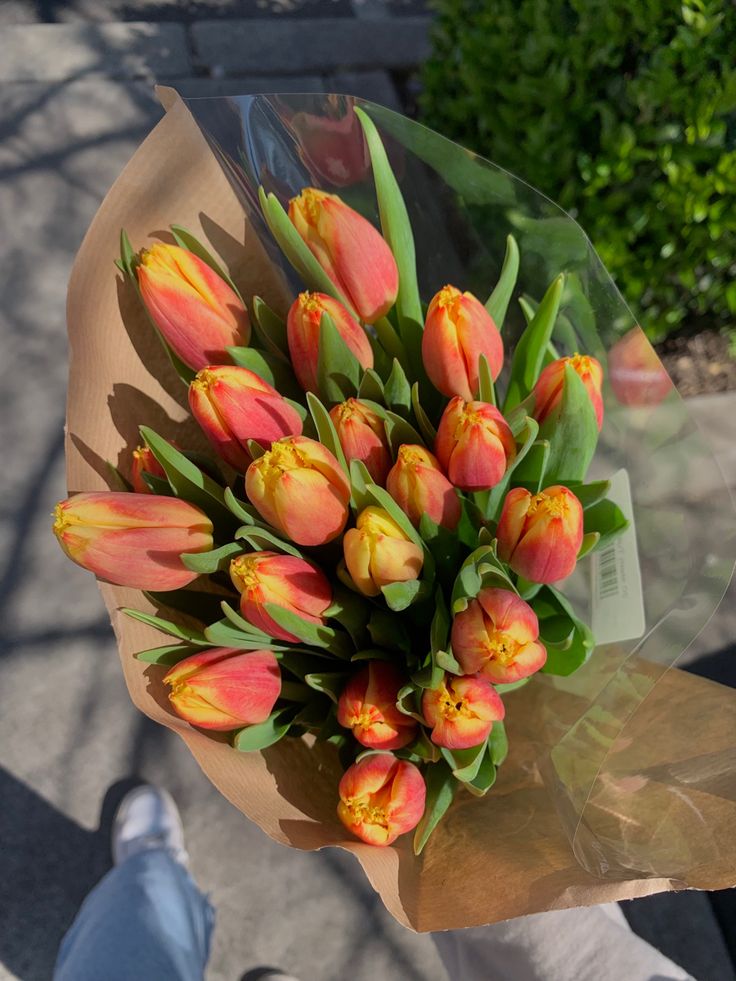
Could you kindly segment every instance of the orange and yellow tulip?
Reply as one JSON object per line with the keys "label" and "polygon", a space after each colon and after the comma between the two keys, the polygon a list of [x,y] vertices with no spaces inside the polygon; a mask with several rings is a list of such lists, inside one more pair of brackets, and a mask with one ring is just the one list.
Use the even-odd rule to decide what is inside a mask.
{"label": "orange and yellow tulip", "polygon": [[296,229],[328,276],[352,308],[364,322],[373,323],[388,312],[394,304],[398,290],[398,270],[392,252],[383,238],[373,225],[335,195],[312,188],[306,188],[289,203],[289,216]]}
{"label": "orange and yellow tulip", "polygon": [[385,487],[416,527],[424,513],[436,523],[452,531],[457,526],[461,513],[460,502],[454,487],[444,474],[436,457],[422,446],[404,443],[399,449],[396,462],[387,476]]}
{"label": "orange and yellow tulip", "polygon": [[404,747],[414,739],[418,727],[416,720],[400,711],[396,705],[399,690],[407,683],[407,678],[393,665],[385,661],[373,660],[350,679],[341,694],[338,702],[337,719],[341,726],[352,730],[354,737],[361,745],[374,749],[392,750]]}
{"label": "orange and yellow tulip", "polygon": [[446,674],[438,688],[425,691],[422,698],[422,712],[426,721],[432,730],[430,739],[438,746],[456,750],[466,749],[477,746],[486,740],[491,731],[494,722],[504,719],[505,710],[500,697],[489,680],[480,675],[457,677]]}
{"label": "orange and yellow tulip", "polygon": [[131,482],[134,492],[142,494],[148,494],[152,492],[142,476],[144,472],[166,480],[165,471],[148,446],[140,445],[133,451],[131,469]]}
{"label": "orange and yellow tulip", "polygon": [[279,666],[272,652],[264,650],[246,652],[230,648],[216,648],[205,650],[184,659],[168,671],[163,680],[171,689],[168,697],[172,707],[177,714],[192,725],[214,731],[228,731],[263,722],[268,718],[280,694],[281,682]]}
{"label": "orange and yellow tulip", "polygon": [[582,505],[572,491],[561,485],[554,485],[534,495],[524,488],[514,488],[506,496],[497,529],[498,553],[501,559],[509,564],[512,570],[533,583],[554,583],[570,575],[575,567],[584,534]]}
{"label": "orange and yellow tulip", "polygon": [[253,462],[247,470],[245,484],[248,497],[266,521],[281,531],[297,544],[307,546],[321,545],[334,539],[341,533],[347,521],[351,487],[346,475],[331,452],[319,442],[302,436],[296,436],[273,443],[270,451]]}
{"label": "orange and yellow tulip", "polygon": [[369,341],[364,331],[342,303],[326,294],[315,292],[301,292],[290,308],[287,317],[287,339],[292,365],[299,384],[307,391],[318,393],[318,364],[321,324],[323,315],[327,314],[332,320],[343,341],[364,369],[373,368],[373,352]]}
{"label": "orange and yellow tulip", "polygon": [[277,624],[264,608],[265,604],[273,604],[289,611],[310,623],[324,623],[324,613],[332,601],[332,589],[325,575],[314,565],[299,557],[275,552],[259,551],[239,556],[231,561],[229,570],[232,582],[240,593],[240,611],[246,620],[272,637],[288,642],[298,642],[298,638]]}
{"label": "orange and yellow tulip", "polygon": [[369,506],[358,515],[355,527],[346,532],[343,541],[344,556],[347,569],[358,590],[366,596],[377,596],[383,586],[417,579],[423,566],[424,556],[422,548],[410,539],[385,509]]}
{"label": "orange and yellow tulip", "polygon": [[236,470],[244,473],[252,459],[246,443],[253,439],[265,447],[286,436],[302,434],[302,423],[299,414],[275,389],[250,370],[239,366],[209,366],[199,371],[189,388],[189,403],[192,413],[213,447],[222,459]]}
{"label": "orange and yellow tulip", "polygon": [[366,757],[350,767],[342,777],[339,786],[338,816],[347,829],[366,843],[381,846],[389,846],[400,836],[416,827],[423,815],[426,799],[426,785],[419,769],[410,762],[397,759],[390,753],[377,753]]}
{"label": "orange and yellow tulip", "polygon": [[471,600],[467,608],[455,615],[451,636],[453,654],[465,673],[472,675],[481,674],[494,684],[506,684],[520,680],[534,673],[542,667],[546,660],[546,648],[538,641],[539,633],[538,619],[530,605],[510,590],[489,587],[481,590],[476,598]]}
{"label": "orange and yellow tulip", "polygon": [[351,398],[330,410],[330,414],[347,461],[358,460],[364,463],[373,481],[383,487],[392,462],[383,421],[376,412],[355,398]]}
{"label": "orange and yellow tulip", "polygon": [[500,334],[493,320],[481,302],[469,292],[463,293],[449,284],[439,291],[431,301],[427,312],[422,342],[422,356],[425,369],[430,380],[441,393],[449,397],[457,395],[468,401],[477,398],[479,385],[478,366],[480,356],[485,355],[494,381],[502,369],[504,353]]}
{"label": "orange and yellow tulip", "polygon": [[541,425],[548,419],[554,421],[556,411],[561,405],[565,381],[565,368],[569,364],[582,380],[594,409],[599,430],[601,429],[603,418],[603,403],[601,391],[603,372],[599,361],[591,356],[577,354],[572,357],[563,357],[552,362],[543,369],[533,389],[534,403],[534,417]]}
{"label": "orange and yellow tulip", "polygon": [[152,320],[170,347],[183,362],[195,371],[210,364],[230,360],[226,350],[230,346],[247,345],[250,338],[250,324],[247,311],[242,301],[229,285],[202,260],[189,251],[174,245],[157,243],[142,252],[136,274],[143,302]]}
{"label": "orange and yellow tulip", "polygon": [[121,492],[98,492],[79,494],[56,505],[53,530],[62,548],[70,559],[102,579],[115,584],[144,590],[167,591],[181,588],[194,580],[198,574],[185,568],[180,557],[181,553],[209,551],[213,546],[212,523],[205,513],[188,502],[172,497]]}
{"label": "orange and yellow tulip", "polygon": [[435,445],[437,457],[453,485],[465,491],[478,491],[490,489],[500,482],[516,455],[516,445],[511,429],[499,410],[492,405],[478,401],[466,402],[459,396],[455,396],[447,405],[439,424]]}

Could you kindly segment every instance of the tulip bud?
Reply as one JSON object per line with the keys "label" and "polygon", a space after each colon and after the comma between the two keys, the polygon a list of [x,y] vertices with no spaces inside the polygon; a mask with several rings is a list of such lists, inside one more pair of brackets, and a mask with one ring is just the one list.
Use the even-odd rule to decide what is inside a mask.
{"label": "tulip bud", "polygon": [[308,622],[320,624],[324,623],[324,613],[332,601],[332,590],[329,582],[322,572],[312,564],[298,557],[274,552],[262,551],[242,555],[232,560],[229,571],[233,583],[240,594],[240,611],[247,621],[273,638],[293,643],[298,642],[298,638],[276,623],[264,610],[265,604],[274,604],[291,612]]}
{"label": "tulip bud", "polygon": [[490,489],[500,482],[516,455],[516,444],[510,428],[499,410],[492,405],[477,401],[467,402],[457,395],[448,404],[440,421],[435,444],[435,448],[439,462],[446,472],[452,484],[465,491],[478,491]]}
{"label": "tulip bud", "polygon": [[638,326],[631,329],[613,345],[608,354],[608,368],[611,387],[618,402],[623,405],[640,407],[645,406],[656,406],[673,391],[673,383],[657,354],[642,330]]}
{"label": "tulip bud", "polygon": [[268,718],[280,694],[281,682],[279,666],[272,652],[264,650],[246,652],[230,648],[216,648],[205,650],[182,660],[169,670],[162,681],[172,687],[168,697],[175,712],[192,725],[215,731],[227,731],[263,722]]}
{"label": "tulip bud", "polygon": [[189,403],[192,413],[217,453],[234,469],[244,473],[252,459],[246,443],[250,438],[267,447],[274,441],[290,435],[301,435],[302,423],[297,411],[273,388],[252,371],[242,367],[224,365],[204,368],[196,376],[189,387]]}
{"label": "tulip bud", "polygon": [[410,762],[397,759],[389,753],[377,753],[366,757],[351,766],[342,777],[339,786],[338,816],[348,830],[366,843],[381,846],[391,845],[398,836],[411,830],[419,823],[424,811],[426,799],[426,787],[419,769]]}
{"label": "tulip bud", "polygon": [[131,481],[134,491],[141,494],[148,494],[153,493],[143,477],[144,472],[166,480],[165,471],[148,446],[142,445],[134,449],[131,470]]}
{"label": "tulip bud", "polygon": [[211,363],[230,362],[226,347],[249,344],[250,325],[247,311],[242,301],[227,283],[206,263],[191,252],[177,246],[157,243],[142,252],[136,273],[142,299],[151,318],[166,341],[179,358],[195,371]]}
{"label": "tulip bud", "polygon": [[302,436],[296,436],[273,443],[272,449],[253,462],[247,470],[245,482],[247,496],[266,521],[281,531],[297,544],[306,546],[326,544],[341,533],[347,521],[351,488],[347,477],[332,453],[320,443]]}
{"label": "tulip bud", "polygon": [[480,675],[457,677],[447,674],[437,689],[425,691],[422,700],[422,710],[425,720],[432,729],[431,740],[438,746],[456,750],[466,749],[477,746],[486,740],[491,731],[493,723],[504,718],[505,711],[502,701],[490,681]]}
{"label": "tulip bud", "polygon": [[603,418],[603,404],[601,390],[603,374],[599,361],[593,357],[577,354],[572,357],[560,358],[547,365],[542,371],[533,389],[534,403],[534,418],[542,425],[549,417],[553,421],[555,417],[555,410],[559,410],[562,399],[565,381],[565,369],[568,364],[572,367],[582,380],[594,409],[599,430],[601,429]]}
{"label": "tulip bud", "polygon": [[422,358],[429,379],[440,392],[449,397],[457,395],[470,402],[477,397],[479,385],[478,364],[481,355],[485,355],[494,381],[499,376],[503,363],[503,346],[500,334],[493,320],[481,302],[469,292],[462,293],[454,287],[448,285],[438,292],[431,301],[427,312],[422,342]]}
{"label": "tulip bud", "polygon": [[337,720],[343,727],[351,729],[357,741],[362,745],[373,749],[392,750],[402,748],[412,741],[417,731],[417,722],[411,717],[401,712],[396,706],[399,691],[408,681],[395,666],[385,661],[374,660],[353,676],[344,689],[338,701]]}
{"label": "tulip bud", "polygon": [[507,494],[497,528],[498,552],[501,559],[509,564],[512,570],[533,583],[554,583],[570,575],[575,567],[583,536],[583,508],[574,493],[562,485],[554,485],[534,495],[523,488],[515,488]]}
{"label": "tulip bud", "polygon": [[394,304],[398,290],[398,270],[391,250],[374,226],[335,195],[329,194],[314,188],[305,188],[300,195],[292,199],[289,206],[289,217],[297,230],[332,282],[363,321],[373,323],[388,312]]}
{"label": "tulip bud", "polygon": [[460,503],[455,489],[445,476],[436,457],[422,446],[405,444],[399,447],[397,460],[387,476],[386,488],[415,526],[419,525],[422,515],[426,514],[436,523],[452,531],[457,526],[461,513]]}
{"label": "tulip bud", "polygon": [[347,461],[358,460],[364,463],[373,481],[383,487],[392,462],[383,421],[377,413],[356,399],[351,398],[330,410],[330,414]]}
{"label": "tulip bud", "polygon": [[100,578],[115,584],[143,590],[168,591],[185,586],[196,578],[198,574],[185,568],[180,558],[181,553],[210,551],[213,546],[212,523],[203,511],[188,502],[172,497],[132,493],[99,492],[79,494],[56,505],[53,529],[62,548],[70,559]]}
{"label": "tulip bud", "polygon": [[384,509],[369,505],[357,516],[356,527],[347,531],[343,540],[344,557],[348,571],[357,588],[366,596],[375,596],[379,594],[382,586],[417,579],[422,569],[424,558],[422,547],[412,541]]}
{"label": "tulip bud", "polygon": [[307,391],[318,392],[318,366],[321,323],[323,314],[328,314],[346,345],[364,369],[373,368],[373,352],[369,341],[363,329],[339,301],[325,294],[316,292],[301,292],[291,306],[287,318],[287,338],[292,366],[300,385]]}
{"label": "tulip bud", "polygon": [[474,675],[480,672],[493,684],[507,684],[523,679],[540,669],[546,661],[546,648],[538,642],[539,630],[537,616],[529,605],[512,591],[498,588],[483,588],[465,610],[455,615],[451,636],[453,654],[465,672]]}

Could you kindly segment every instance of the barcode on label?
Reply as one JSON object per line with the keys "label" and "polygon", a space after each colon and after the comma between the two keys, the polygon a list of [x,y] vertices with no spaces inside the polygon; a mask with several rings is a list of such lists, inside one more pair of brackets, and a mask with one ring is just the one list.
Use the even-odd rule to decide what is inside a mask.
{"label": "barcode on label", "polygon": [[617,554],[615,543],[600,553],[598,561],[598,595],[599,599],[604,599],[610,596],[617,594],[619,590],[619,580]]}
{"label": "barcode on label", "polygon": [[638,638],[643,635],[646,623],[630,486],[627,471],[620,470],[611,477],[611,484],[608,496],[613,503],[617,504],[629,522],[629,526],[621,535],[592,556],[591,573],[591,595],[592,599],[591,622],[592,630],[598,644],[603,644]]}

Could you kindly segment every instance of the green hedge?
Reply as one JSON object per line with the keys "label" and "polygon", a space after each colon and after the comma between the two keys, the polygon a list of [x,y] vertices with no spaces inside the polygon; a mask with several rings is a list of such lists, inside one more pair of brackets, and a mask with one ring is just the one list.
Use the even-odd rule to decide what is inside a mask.
{"label": "green hedge", "polygon": [[733,327],[736,301],[736,7],[730,0],[471,0],[433,0],[437,15],[432,55],[423,71],[422,121],[495,161],[546,193],[578,219],[651,337],[658,339],[676,328]]}

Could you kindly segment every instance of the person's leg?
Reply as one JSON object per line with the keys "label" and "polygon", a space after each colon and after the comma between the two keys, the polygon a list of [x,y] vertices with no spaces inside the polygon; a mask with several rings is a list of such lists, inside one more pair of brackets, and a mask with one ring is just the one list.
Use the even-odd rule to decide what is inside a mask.
{"label": "person's leg", "polygon": [[555,911],[518,918],[486,927],[436,933],[432,935],[451,981],[619,981],[693,981],[690,975],[632,932],[618,904],[607,905]]}
{"label": "person's leg", "polygon": [[85,900],[73,924],[61,944],[53,981],[141,981],[148,978],[158,981],[203,981],[215,912],[192,880],[184,864],[187,860],[178,813],[169,795],[152,787],[141,787],[125,797],[116,817],[113,841],[114,868],[102,879]]}

